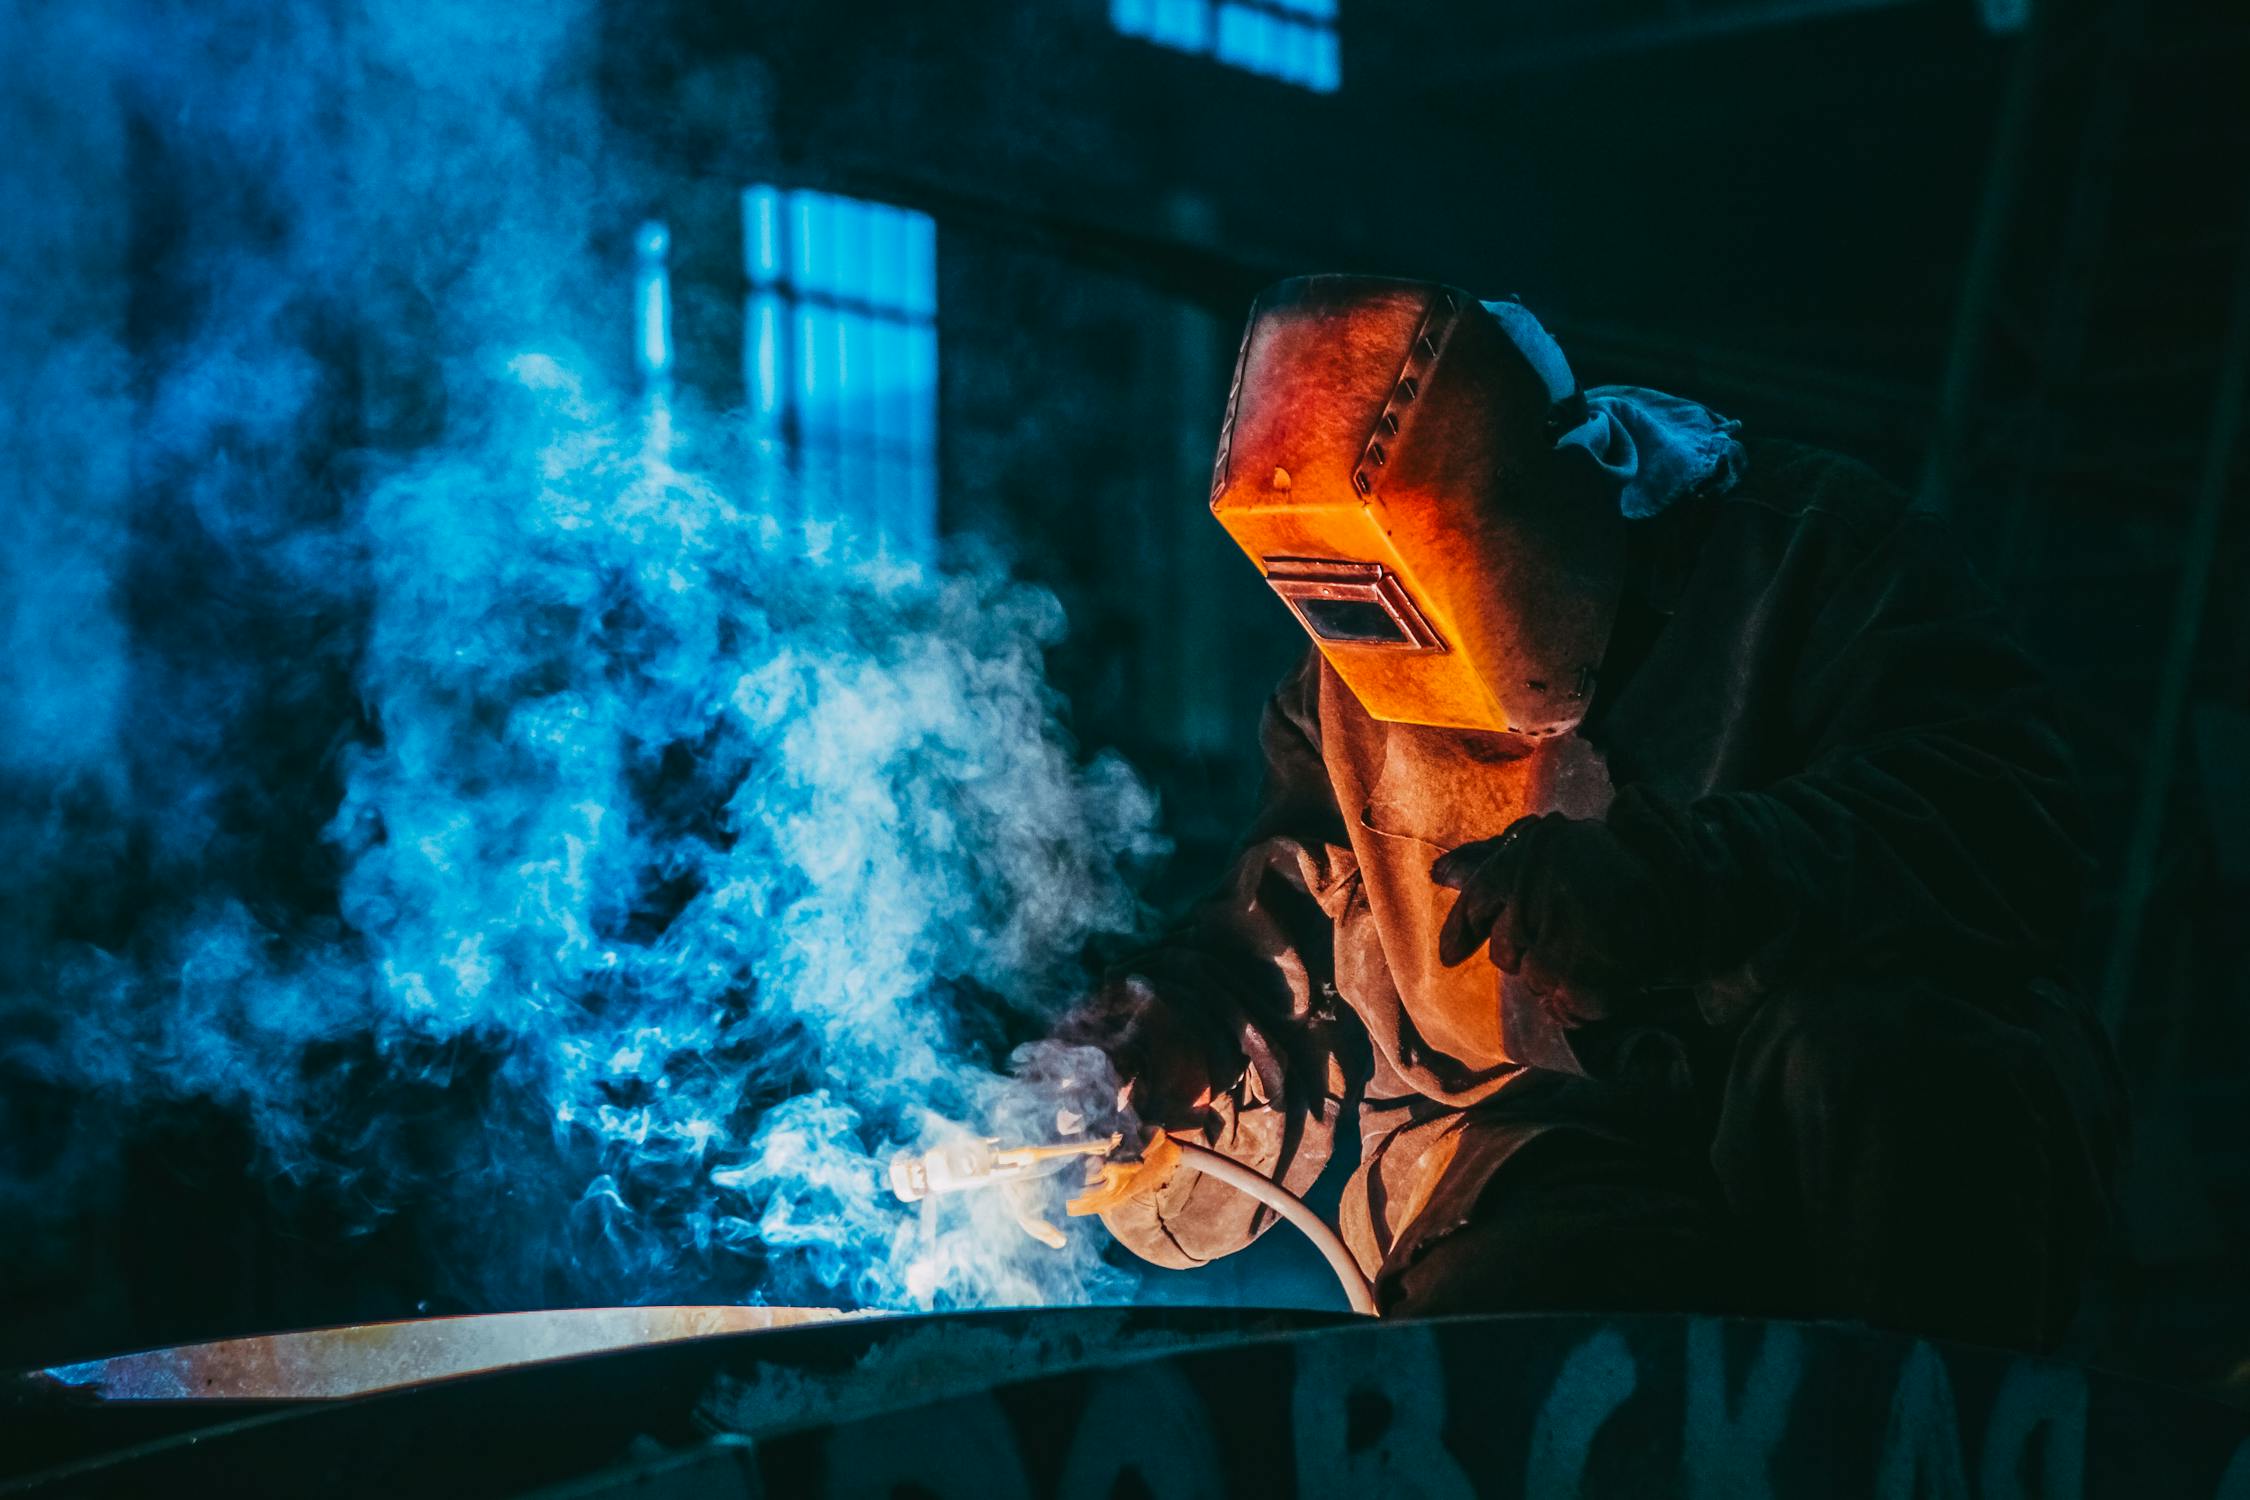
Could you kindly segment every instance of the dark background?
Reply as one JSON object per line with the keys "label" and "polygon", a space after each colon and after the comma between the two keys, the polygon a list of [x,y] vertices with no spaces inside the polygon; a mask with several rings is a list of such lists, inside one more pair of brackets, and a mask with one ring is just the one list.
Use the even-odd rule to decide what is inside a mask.
{"label": "dark background", "polygon": [[[2022,25],[1963,0],[1618,0],[1480,5],[1341,0],[1342,89],[1325,95],[1118,35],[1102,0],[640,4],[614,5],[605,90],[614,117],[681,185],[646,210],[671,224],[680,380],[720,407],[741,402],[739,191],[753,180],[908,205],[938,221],[942,529],[997,540],[1018,570],[1061,595],[1072,629],[1049,663],[1084,747],[1118,749],[1158,787],[1177,851],[1155,893],[1176,902],[1216,870],[1254,791],[1257,710],[1302,640],[1200,505],[1241,313],[1264,281],[1308,269],[1386,271],[1521,295],[1553,327],[1585,380],[1646,382],[1701,399],[1756,428],[1853,452],[1944,509],[2063,687],[2097,829],[2100,873],[2079,956],[2135,1086],[2138,1139],[2124,1228],[2106,1253],[2079,1342],[2105,1361],[2212,1386],[2250,1383],[2250,940],[2237,916],[2250,889],[2250,608],[2242,597],[2245,367],[2250,361],[2250,16],[2222,0],[2036,0]],[[270,1194],[241,1170],[248,1146],[200,1117],[139,1141],[133,1205],[91,1202],[66,1237],[0,1271],[0,1361],[41,1360],[221,1331],[410,1314],[422,1302],[411,1248],[374,1235],[340,1247],[277,1225]],[[126,231],[144,324],[161,327],[164,248],[183,210],[146,135],[125,130]],[[1265,1247],[1168,1294],[1263,1300],[1302,1294],[1303,1262]]]}

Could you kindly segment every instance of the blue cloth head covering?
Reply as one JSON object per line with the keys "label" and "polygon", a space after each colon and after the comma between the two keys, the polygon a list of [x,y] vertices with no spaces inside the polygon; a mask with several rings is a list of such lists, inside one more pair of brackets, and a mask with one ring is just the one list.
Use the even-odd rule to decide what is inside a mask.
{"label": "blue cloth head covering", "polygon": [[[1650,518],[1691,493],[1724,493],[1738,481],[1748,462],[1737,435],[1741,424],[1723,417],[1697,402],[1636,386],[1604,386],[1585,391],[1586,417],[1556,439],[1557,446],[1581,448],[1616,486],[1621,513],[1632,519]],[[1513,300],[1483,303],[1548,386],[1554,400],[1563,401],[1576,390],[1575,378],[1559,346],[1529,310]]]}

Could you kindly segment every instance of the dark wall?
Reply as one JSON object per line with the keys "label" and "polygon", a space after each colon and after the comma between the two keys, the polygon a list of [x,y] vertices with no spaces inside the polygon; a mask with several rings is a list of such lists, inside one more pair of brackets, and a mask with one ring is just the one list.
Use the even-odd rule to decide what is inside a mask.
{"label": "dark wall", "polygon": [[[1909,478],[1925,431],[2006,49],[1978,31],[1968,9],[1909,7],[1546,73],[1509,68],[1504,36],[1478,35],[1448,6],[1344,7],[1345,90],[1330,98],[1115,35],[1098,0],[1028,7],[987,1],[945,7],[776,4],[697,14],[695,40],[627,86],[651,135],[725,195],[740,181],[777,179],[921,206],[942,223],[945,524],[996,540],[1069,604],[1074,633],[1053,664],[1089,744],[1118,746],[1160,780],[1190,867],[1215,857],[1250,790],[1255,703],[1296,649],[1285,622],[1201,511],[1204,474],[1243,308],[1264,281],[1313,267],[1449,278],[1485,293],[1518,292],[1563,333],[1589,380],[1644,380],[1690,391],[1770,430],[1843,445]],[[723,346],[740,290],[723,255],[705,297]],[[708,357],[722,400],[739,354],[719,346]]]}

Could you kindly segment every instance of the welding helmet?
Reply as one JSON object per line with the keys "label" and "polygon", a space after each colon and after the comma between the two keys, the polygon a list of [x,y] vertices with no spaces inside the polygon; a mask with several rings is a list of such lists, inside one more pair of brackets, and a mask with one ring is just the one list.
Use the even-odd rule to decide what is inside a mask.
{"label": "welding helmet", "polygon": [[1586,454],[1555,441],[1583,418],[1584,402],[1560,353],[1535,322],[1441,284],[1324,274],[1279,282],[1253,303],[1219,440],[1211,503],[1215,516],[1255,563],[1371,717],[1392,722],[1543,737],[1568,732],[1583,718],[1615,615],[1624,561],[1623,521]]}

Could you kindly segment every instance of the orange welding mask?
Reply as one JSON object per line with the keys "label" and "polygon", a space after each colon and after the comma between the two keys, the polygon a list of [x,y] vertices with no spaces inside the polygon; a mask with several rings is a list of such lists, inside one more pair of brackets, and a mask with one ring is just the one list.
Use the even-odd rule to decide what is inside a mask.
{"label": "orange welding mask", "polygon": [[1211,507],[1370,715],[1384,721],[1541,737],[1569,732],[1583,718],[1610,634],[1624,569],[1624,520],[1584,454],[1555,443],[1583,414],[1583,401],[1551,340],[1527,351],[1502,318],[1465,292],[1431,283],[1325,274],[1279,282],[1254,302],[1237,365],[1216,460]]}

